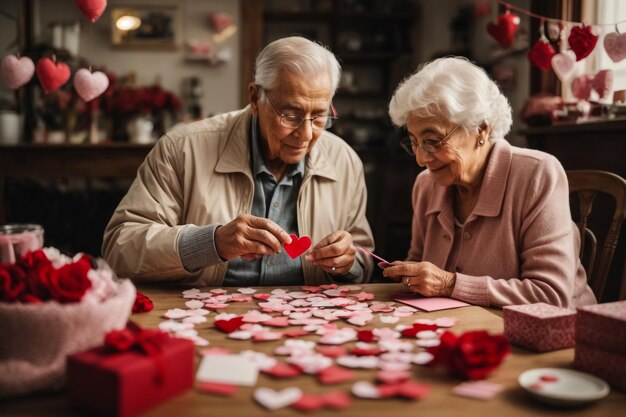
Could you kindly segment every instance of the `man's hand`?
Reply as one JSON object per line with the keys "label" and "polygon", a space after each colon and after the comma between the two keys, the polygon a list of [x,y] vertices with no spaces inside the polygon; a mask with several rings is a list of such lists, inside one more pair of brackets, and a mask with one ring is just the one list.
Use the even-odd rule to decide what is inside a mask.
{"label": "man's hand", "polygon": [[329,274],[344,275],[349,272],[355,260],[356,250],[353,244],[352,236],[346,231],[338,231],[331,234],[319,242],[305,258],[319,267]]}
{"label": "man's hand", "polygon": [[230,260],[241,256],[248,260],[257,259],[264,255],[273,255],[282,251],[282,244],[291,242],[291,238],[282,228],[272,221],[268,219],[253,216],[248,214],[244,214],[239,216],[232,221],[216,229],[215,234],[215,245],[218,253],[223,259]]}

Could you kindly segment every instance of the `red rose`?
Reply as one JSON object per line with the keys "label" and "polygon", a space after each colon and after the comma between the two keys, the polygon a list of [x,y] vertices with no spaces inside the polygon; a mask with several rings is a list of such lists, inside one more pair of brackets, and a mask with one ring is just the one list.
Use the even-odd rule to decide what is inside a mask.
{"label": "red rose", "polygon": [[80,301],[85,293],[93,285],[87,275],[91,267],[88,257],[82,257],[76,262],[67,264],[58,269],[57,273],[50,275],[50,287],[53,298],[61,302],[76,302]]}
{"label": "red rose", "polygon": [[115,351],[125,351],[130,349],[136,342],[136,338],[132,331],[127,328],[120,330],[113,330],[109,332],[105,335],[105,345],[106,347]]}
{"label": "red rose", "polygon": [[149,312],[149,311],[153,310],[154,306],[152,300],[144,294],[137,292],[135,301],[133,305],[132,312],[135,313]]}
{"label": "red rose", "polygon": [[25,289],[25,280],[26,274],[24,270],[18,265],[7,263],[0,263],[0,301],[12,302],[20,299]]}
{"label": "red rose", "polygon": [[25,293],[29,294],[29,299],[22,298],[23,301],[30,302],[30,300],[48,301],[53,298],[50,287],[50,280],[57,272],[43,250],[39,249],[28,253],[21,258],[19,265],[23,267],[26,272],[25,285],[26,283],[26,289]]}
{"label": "red rose", "polygon": [[458,337],[450,332],[445,332],[441,337],[441,344],[427,350],[434,355],[432,365],[442,364],[448,368],[449,372],[471,380],[482,379],[488,376],[499,366],[510,351],[509,343],[503,335],[491,335],[485,331],[468,331]]}

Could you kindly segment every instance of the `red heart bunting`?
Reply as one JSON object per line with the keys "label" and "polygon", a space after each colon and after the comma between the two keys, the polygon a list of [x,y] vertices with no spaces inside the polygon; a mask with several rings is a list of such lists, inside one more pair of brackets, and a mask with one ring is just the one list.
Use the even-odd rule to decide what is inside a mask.
{"label": "red heart bunting", "polygon": [[487,32],[499,43],[501,47],[506,48],[510,47],[512,45],[520,20],[519,16],[508,11],[498,16],[497,23],[487,23]]}
{"label": "red heart bunting", "polygon": [[598,40],[598,36],[593,33],[591,26],[582,25],[582,26],[573,27],[568,38],[569,45],[576,55],[576,60],[579,61],[589,55],[593,50]]}
{"label": "red heart bunting", "polygon": [[529,61],[534,65],[544,71],[550,71],[552,68],[552,58],[556,53],[553,47],[547,40],[542,38],[542,39],[537,40],[530,52],[529,51],[528,57]]}
{"label": "red heart bunting", "polygon": [[610,59],[614,62],[618,62],[626,58],[626,34],[618,34],[613,32],[606,35],[604,39],[604,47]]}
{"label": "red heart bunting", "polygon": [[70,79],[70,69],[67,64],[60,62],[55,62],[48,58],[41,58],[36,65],[36,72],[43,89],[46,93],[49,93],[56,90],[65,84]]}

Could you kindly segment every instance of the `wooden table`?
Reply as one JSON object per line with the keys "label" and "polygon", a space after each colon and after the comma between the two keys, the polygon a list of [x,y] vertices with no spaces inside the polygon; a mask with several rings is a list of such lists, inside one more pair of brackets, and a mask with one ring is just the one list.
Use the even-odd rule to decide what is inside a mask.
{"label": "wooden table", "polygon": [[[499,416],[511,417],[522,416],[613,416],[622,415],[626,409],[626,395],[615,392],[587,408],[568,410],[551,408],[532,401],[517,384],[518,375],[528,369],[540,367],[571,367],[575,350],[569,349],[539,354],[513,348],[512,353],[487,381],[503,384],[505,388],[494,400],[482,401],[453,395],[450,390],[462,381],[447,376],[441,369],[413,366],[414,379],[432,385],[434,391],[426,398],[415,402],[397,399],[374,400],[354,399],[353,405],[347,409],[339,412],[322,410],[310,414],[317,415],[372,417],[401,416],[426,416],[430,417],[449,416],[476,417]],[[297,416],[303,414],[290,408],[286,408],[271,412],[257,405],[252,398],[253,388],[240,387],[235,397],[225,398],[201,393],[193,389],[145,413],[141,417],[166,417],[283,416]],[[16,399],[0,401],[0,416],[75,416],[79,415],[70,410],[63,394],[39,394]],[[419,318],[454,317],[459,320],[452,330],[458,332],[473,329],[485,329],[494,333],[501,333],[503,329],[501,311],[472,306],[465,308],[428,313],[420,312],[399,322],[408,324]],[[185,306],[180,287],[141,287],[138,289],[154,300],[155,308],[152,312],[133,315],[132,319],[143,326],[154,327],[163,320],[161,316],[168,309]],[[355,379],[348,383],[329,386],[320,386],[314,377],[304,375],[295,379],[279,380],[260,374],[257,386],[265,386],[280,389],[296,385],[306,392],[319,393],[337,389],[348,391],[353,383],[359,380],[373,381],[375,371],[355,370]],[[229,348],[236,352],[247,348],[268,353],[284,341],[257,343],[227,339],[224,334],[214,330],[212,324],[215,313],[210,313],[208,322],[197,327],[201,336],[210,340],[211,345]],[[375,294],[377,300],[391,301],[390,295],[402,288],[397,284],[363,284],[363,290]],[[225,311],[241,314],[256,307],[256,303],[231,303]],[[377,319],[364,328],[381,325]],[[272,288],[264,288],[264,293]]]}

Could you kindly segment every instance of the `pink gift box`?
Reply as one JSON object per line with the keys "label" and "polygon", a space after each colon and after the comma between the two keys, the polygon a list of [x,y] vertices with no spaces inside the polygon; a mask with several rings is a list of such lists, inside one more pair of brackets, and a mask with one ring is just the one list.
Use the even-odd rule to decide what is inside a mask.
{"label": "pink gift box", "polygon": [[578,308],[578,312],[576,322],[576,341],[610,352],[620,355],[626,356],[626,301],[620,301],[608,303],[591,305]]}
{"label": "pink gift box", "polygon": [[511,344],[531,350],[543,352],[572,347],[575,343],[575,325],[576,311],[557,307],[544,303],[508,306],[503,308],[504,316],[504,329],[505,335]]}
{"label": "pink gift box", "polygon": [[577,340],[575,350],[574,367],[578,369],[595,375],[607,381],[616,389],[626,392],[626,355],[620,355],[600,349]]}

